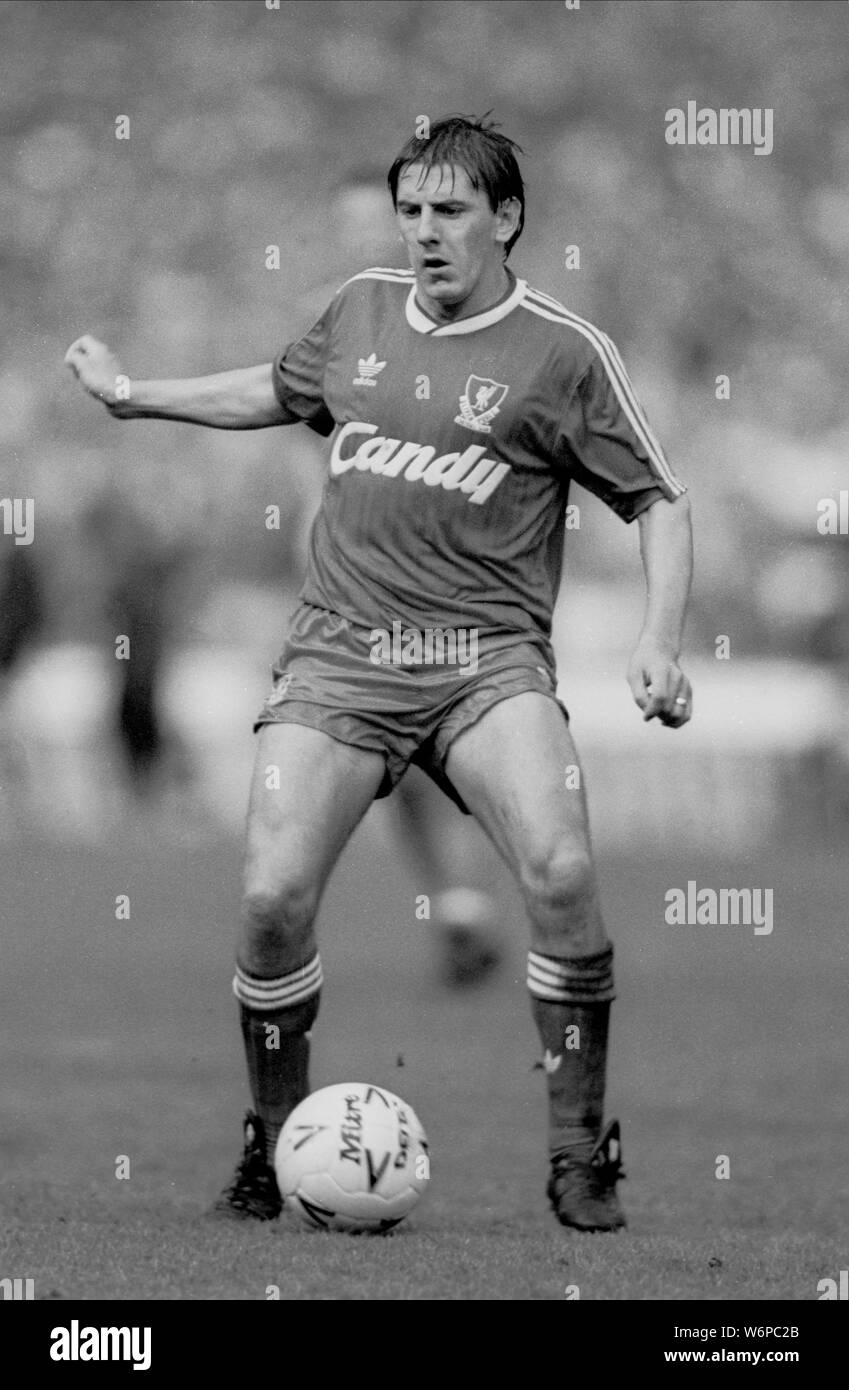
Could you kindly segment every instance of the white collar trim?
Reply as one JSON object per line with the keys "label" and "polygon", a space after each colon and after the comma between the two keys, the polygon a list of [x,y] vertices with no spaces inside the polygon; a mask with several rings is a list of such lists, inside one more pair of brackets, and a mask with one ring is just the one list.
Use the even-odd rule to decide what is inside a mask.
{"label": "white collar trim", "polygon": [[517,278],[512,292],[498,304],[491,308],[466,318],[444,324],[437,324],[421,309],[416,300],[416,283],[412,285],[406,303],[406,318],[409,325],[417,332],[431,336],[448,336],[472,333],[488,326],[504,318],[515,308],[522,298],[527,288],[526,281]]}

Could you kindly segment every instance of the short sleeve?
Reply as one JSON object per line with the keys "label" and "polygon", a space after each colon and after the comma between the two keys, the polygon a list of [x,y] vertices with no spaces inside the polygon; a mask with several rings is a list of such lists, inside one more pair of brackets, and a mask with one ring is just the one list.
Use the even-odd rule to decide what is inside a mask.
{"label": "short sleeve", "polygon": [[291,344],[274,360],[272,368],[272,383],[279,403],[289,416],[291,422],[302,421],[321,435],[329,435],[336,424],[323,397],[324,375],[329,348],[334,305],[331,304],[307,333],[299,340]]}
{"label": "short sleeve", "polygon": [[589,362],[561,416],[555,448],[557,461],[577,483],[594,493],[628,523],[662,496],[672,501],[687,491],[683,484],[675,477],[641,407],[614,343],[599,332]]}

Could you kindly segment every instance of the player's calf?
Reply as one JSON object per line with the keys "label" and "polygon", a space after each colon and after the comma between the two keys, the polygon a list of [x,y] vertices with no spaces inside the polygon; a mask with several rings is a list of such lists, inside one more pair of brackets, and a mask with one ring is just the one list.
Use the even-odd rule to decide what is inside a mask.
{"label": "player's calf", "polygon": [[233,989],[237,999],[254,1111],[247,1114],[245,1149],[232,1181],[216,1203],[215,1212],[267,1220],[278,1216],[282,1206],[273,1168],[274,1154],[279,1133],[290,1112],[309,1092],[308,1070],[310,1029],[317,1016],[322,978],[321,964],[311,929],[317,896],[314,892],[266,892],[253,885],[245,893],[241,937]]}
{"label": "player's calf", "polygon": [[301,882],[294,878],[268,887],[259,875],[248,872],[242,900],[240,937],[237,958],[247,972],[261,976],[283,975],[316,952],[313,925],[320,893],[314,884]]}

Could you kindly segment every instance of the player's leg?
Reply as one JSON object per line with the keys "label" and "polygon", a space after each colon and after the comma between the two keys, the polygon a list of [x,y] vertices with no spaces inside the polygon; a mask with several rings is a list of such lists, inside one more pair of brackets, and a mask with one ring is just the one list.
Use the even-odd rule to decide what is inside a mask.
{"label": "player's leg", "polygon": [[270,1169],[276,1138],[289,1112],[308,1092],[309,1032],[317,1014],[322,977],[313,926],[323,889],[345,843],[373,800],[384,772],[383,756],[341,743],[321,731],[292,723],[265,724],[259,732],[248,817],[241,921],[234,988],[237,997],[255,1114],[249,1117],[246,1153],[234,1182],[217,1204],[217,1210],[269,1217],[279,1212],[279,1199]]}
{"label": "player's leg", "polygon": [[[549,1096],[549,1141],[554,1175],[548,1191],[562,1222],[588,1229],[612,1229],[624,1223],[613,1190],[618,1171],[618,1127],[602,1134],[609,1014],[613,997],[612,948],[603,925],[591,848],[587,813],[576,750],[561,709],[551,698],[530,691],[496,703],[451,743],[445,772],[515,875],[527,909],[531,930],[528,977],[533,1012],[542,1043]],[[617,1153],[607,1152],[615,1141]]]}
{"label": "player's leg", "polygon": [[444,985],[460,988],[483,982],[499,964],[501,954],[496,927],[496,906],[490,895],[472,884],[470,865],[479,855],[473,840],[480,833],[458,809],[448,809],[442,795],[416,766],[410,768],[395,790],[391,805],[393,825],[418,891],[425,891],[430,899],[429,931],[437,957],[438,976]]}

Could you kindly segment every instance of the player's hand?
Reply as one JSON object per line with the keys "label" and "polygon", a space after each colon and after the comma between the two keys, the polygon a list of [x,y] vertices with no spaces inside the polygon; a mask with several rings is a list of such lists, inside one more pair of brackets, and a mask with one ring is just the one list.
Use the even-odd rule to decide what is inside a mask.
{"label": "player's hand", "polygon": [[630,659],[627,678],[635,701],[643,713],[644,722],[656,718],[667,727],[678,728],[687,723],[692,716],[692,686],[675,659],[657,648],[641,643]]}
{"label": "player's hand", "polygon": [[77,339],[67,351],[64,360],[86,391],[94,397],[102,401],[113,414],[120,414],[127,410],[127,400],[118,396],[118,379],[126,381],[118,358],[106,345],[87,333]]}

